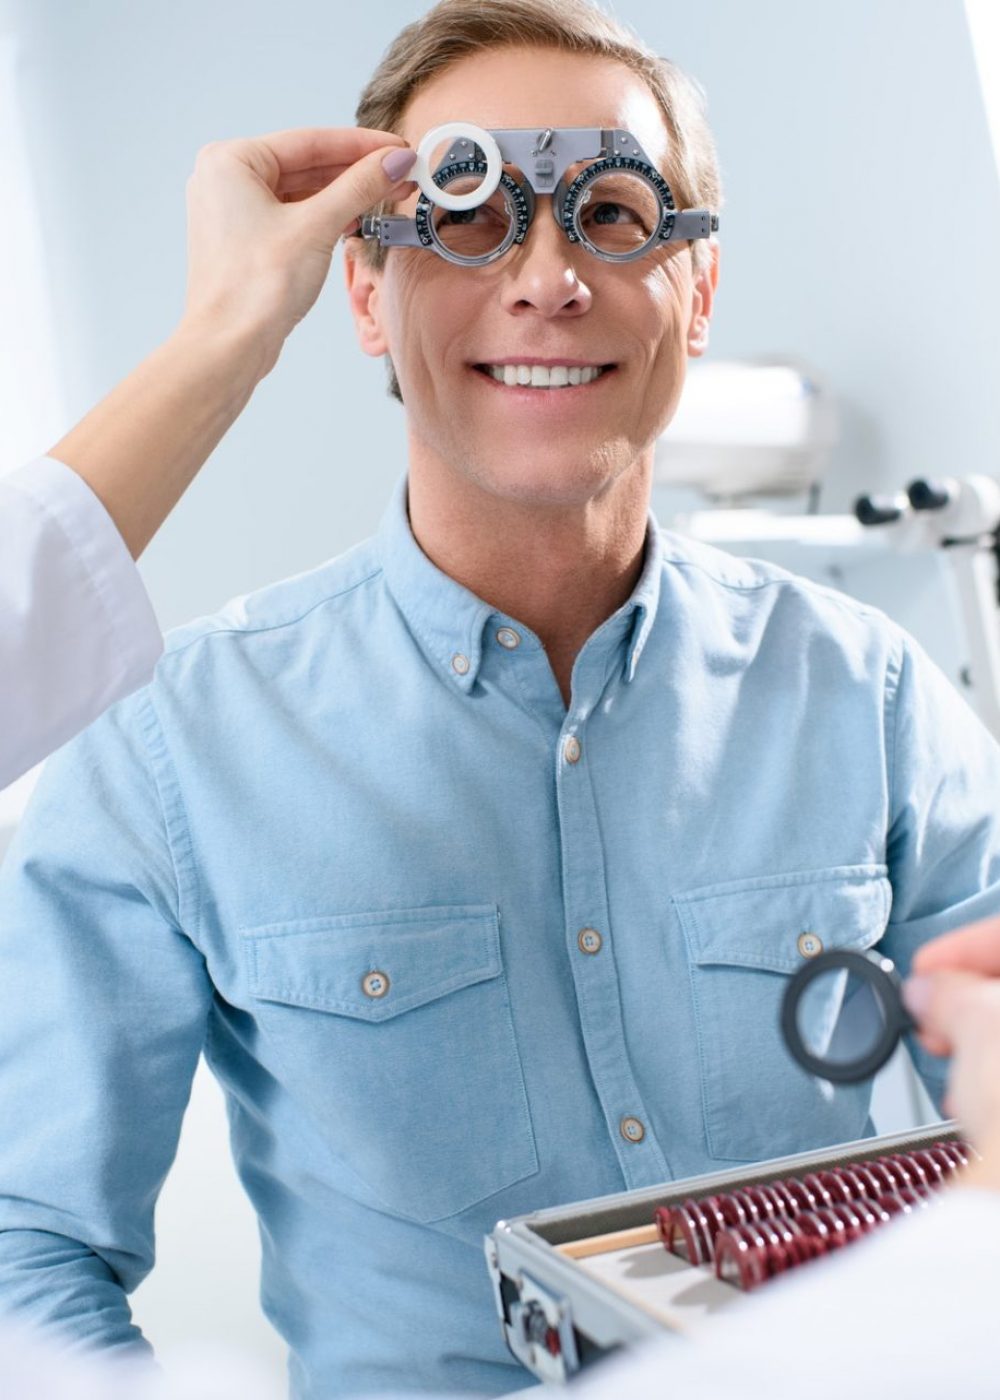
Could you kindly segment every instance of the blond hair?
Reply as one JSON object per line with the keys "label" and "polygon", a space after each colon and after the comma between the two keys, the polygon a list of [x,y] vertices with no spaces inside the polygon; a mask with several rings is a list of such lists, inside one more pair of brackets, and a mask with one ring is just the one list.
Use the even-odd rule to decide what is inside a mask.
{"label": "blond hair", "polygon": [[[707,208],[717,213],[723,198],[714,140],[707,122],[703,89],[668,59],[659,57],[629,29],[586,0],[440,0],[426,14],[403,29],[388,48],[359,99],[355,116],[358,126],[396,132],[411,98],[435,75],[481,49],[526,46],[615,59],[639,75],[650,88],[661,109],[669,136],[668,177],[678,208]],[[376,268],[384,264],[385,251],[373,240],[364,243],[365,255]],[[699,239],[691,245],[696,268],[706,265],[709,255],[707,242]]]}

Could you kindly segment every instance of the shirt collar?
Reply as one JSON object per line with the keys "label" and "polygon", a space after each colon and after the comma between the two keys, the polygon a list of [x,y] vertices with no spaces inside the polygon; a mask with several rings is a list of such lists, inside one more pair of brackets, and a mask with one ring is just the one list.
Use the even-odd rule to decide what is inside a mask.
{"label": "shirt collar", "polygon": [[[418,546],[410,527],[407,510],[407,480],[404,475],[394,489],[376,538],[387,587],[424,652],[462,692],[469,693],[476,680],[482,660],[484,626],[491,617],[519,626],[518,620],[508,618],[439,569]],[[625,662],[624,679],[631,681],[655,619],[660,591],[662,549],[656,519],[649,513],[644,560],[640,577],[630,597],[615,616],[619,619],[632,614],[631,633]]]}

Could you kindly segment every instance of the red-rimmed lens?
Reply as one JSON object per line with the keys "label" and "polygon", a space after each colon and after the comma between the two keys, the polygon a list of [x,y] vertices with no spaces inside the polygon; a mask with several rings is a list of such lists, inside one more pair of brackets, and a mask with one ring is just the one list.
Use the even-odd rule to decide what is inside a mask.
{"label": "red-rimmed lens", "polygon": [[822,1207],[812,1213],[816,1219],[826,1226],[827,1233],[824,1237],[826,1248],[838,1248],[845,1242],[848,1226],[839,1211],[846,1203],[840,1202],[828,1207]]}
{"label": "red-rimmed lens", "polygon": [[794,1206],[794,1213],[804,1210],[808,1210],[821,1203],[805,1181],[794,1178],[788,1178],[781,1183]]}
{"label": "red-rimmed lens", "polygon": [[901,1187],[896,1193],[904,1202],[917,1209],[926,1207],[929,1203],[927,1191],[919,1187]]}
{"label": "red-rimmed lens", "polygon": [[852,1164],[852,1169],[854,1174],[862,1184],[864,1198],[869,1199],[876,1197],[883,1188],[882,1180],[874,1172],[870,1163],[864,1162]]}
{"label": "red-rimmed lens", "polygon": [[774,1212],[770,1199],[764,1195],[760,1189],[752,1185],[743,1188],[734,1194],[747,1210],[748,1221],[756,1221],[765,1218]]}
{"label": "red-rimmed lens", "polygon": [[882,1194],[875,1203],[891,1217],[900,1214],[907,1214],[912,1213],[913,1207],[912,1202],[904,1198],[903,1191],[907,1187]]}
{"label": "red-rimmed lens", "polygon": [[832,1205],[841,1202],[848,1202],[863,1193],[861,1186],[856,1177],[846,1169],[839,1166],[827,1171],[821,1171],[818,1175],[830,1194]]}
{"label": "red-rimmed lens", "polygon": [[699,1200],[699,1206],[703,1227],[706,1232],[710,1247],[714,1245],[714,1241],[718,1234],[732,1222],[726,1219],[725,1214],[713,1196]]}
{"label": "red-rimmed lens", "polygon": [[794,1216],[800,1209],[805,1208],[791,1191],[789,1181],[780,1180],[767,1183],[772,1194],[778,1200],[781,1215]]}
{"label": "red-rimmed lens", "polygon": [[783,1215],[787,1213],[788,1207],[786,1199],[778,1188],[778,1183],[769,1182],[757,1188],[769,1205],[769,1216]]}
{"label": "red-rimmed lens", "polygon": [[700,1263],[708,1263],[712,1261],[714,1233],[705,1212],[702,1201],[698,1199],[691,1199],[684,1203],[696,1225],[703,1245],[703,1254]]}
{"label": "red-rimmed lens", "polygon": [[926,1150],[942,1169],[946,1180],[952,1176],[960,1167],[961,1163],[957,1160],[957,1156],[947,1144],[936,1144]]}
{"label": "red-rimmed lens", "polygon": [[864,1197],[852,1202],[849,1208],[857,1222],[857,1227],[861,1233],[866,1233],[888,1218],[876,1205],[874,1200],[868,1197]]}
{"label": "red-rimmed lens", "polygon": [[843,1226],[843,1237],[841,1243],[851,1242],[865,1232],[865,1221],[862,1202],[857,1201],[838,1203],[830,1208],[830,1212],[836,1216]]}
{"label": "red-rimmed lens", "polygon": [[728,1229],[719,1235],[716,1242],[715,1269],[717,1278],[748,1292],[767,1279],[765,1256],[766,1247],[760,1237],[754,1233],[752,1227],[742,1226]]}
{"label": "red-rimmed lens", "polygon": [[874,1198],[866,1201],[866,1207],[871,1213],[873,1217],[873,1221],[872,1228],[878,1227],[888,1223],[891,1218],[890,1214],[881,1203],[881,1198]]}
{"label": "red-rimmed lens", "polygon": [[690,1209],[691,1201],[669,1208],[669,1218],[665,1230],[661,1230],[661,1237],[670,1253],[694,1265],[700,1265],[708,1261],[710,1253],[707,1240],[703,1236],[700,1223]]}
{"label": "red-rimmed lens", "polygon": [[805,1186],[810,1190],[814,1197],[816,1207],[825,1206],[832,1204],[833,1198],[830,1192],[821,1180],[819,1175],[815,1173],[809,1173],[802,1179]]}
{"label": "red-rimmed lens", "polygon": [[760,1236],[767,1247],[775,1247],[781,1244],[785,1237],[784,1231],[780,1228],[778,1218],[774,1217],[755,1222],[754,1228]]}
{"label": "red-rimmed lens", "polygon": [[748,1217],[743,1204],[730,1194],[719,1194],[706,1198],[705,1205],[710,1204],[721,1216],[726,1226],[744,1223]]}
{"label": "red-rimmed lens", "polygon": [[929,1151],[918,1149],[910,1153],[910,1157],[924,1167],[931,1185],[937,1185],[944,1181],[948,1174],[937,1159]]}
{"label": "red-rimmed lens", "polygon": [[803,1235],[808,1238],[825,1239],[830,1232],[830,1227],[821,1217],[820,1212],[826,1208],[821,1207],[813,1211],[803,1211],[796,1218],[797,1223]]}
{"label": "red-rimmed lens", "polygon": [[955,1168],[959,1169],[968,1163],[968,1154],[963,1145],[957,1141],[948,1141],[936,1144],[936,1150],[950,1158]]}
{"label": "red-rimmed lens", "polygon": [[908,1154],[904,1155],[893,1154],[888,1160],[898,1165],[905,1174],[906,1178],[904,1185],[916,1190],[927,1189],[930,1185],[925,1168]]}
{"label": "red-rimmed lens", "polygon": [[912,1175],[900,1158],[896,1157],[883,1156],[878,1159],[878,1163],[884,1172],[892,1178],[894,1189],[904,1186],[910,1186],[912,1182]]}
{"label": "red-rimmed lens", "polygon": [[893,1191],[899,1183],[899,1179],[886,1163],[884,1159],[879,1158],[865,1164],[878,1185],[877,1195],[887,1191]]}

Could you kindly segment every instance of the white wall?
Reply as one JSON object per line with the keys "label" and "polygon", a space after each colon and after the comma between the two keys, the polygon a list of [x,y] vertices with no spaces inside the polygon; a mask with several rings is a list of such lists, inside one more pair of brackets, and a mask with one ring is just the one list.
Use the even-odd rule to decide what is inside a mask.
{"label": "white wall", "polygon": [[[846,433],[824,504],[839,509],[856,493],[943,468],[988,471],[1000,457],[1000,430],[993,386],[1000,381],[1000,340],[995,333],[1000,235],[997,181],[960,0],[704,0],[698,5],[622,0],[617,13],[703,80],[719,142],[728,195],[722,230],[723,275],[714,340],[715,354],[794,353],[807,358],[845,400]],[[22,41],[21,91],[57,322],[67,421],[40,424],[37,451],[44,449],[170,331],[184,304],[184,186],[198,147],[212,139],[305,124],[349,124],[358,89],[394,32],[426,7],[398,0],[363,7],[330,0],[97,0],[0,0],[0,21]],[[145,557],[142,566],[164,626],[215,607],[229,596],[314,564],[373,530],[403,460],[401,411],[384,394],[382,368],[356,352],[337,268],[329,285],[234,429]],[[256,1241],[248,1210],[234,1190],[214,1087],[199,1078],[177,1166],[159,1210],[161,1267],[137,1297],[137,1313],[157,1341],[199,1333],[241,1339],[272,1361],[278,1350],[256,1321]]]}

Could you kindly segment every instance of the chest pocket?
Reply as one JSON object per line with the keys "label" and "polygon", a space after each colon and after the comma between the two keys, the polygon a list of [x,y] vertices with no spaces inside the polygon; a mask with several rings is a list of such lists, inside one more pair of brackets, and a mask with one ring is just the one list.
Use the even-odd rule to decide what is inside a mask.
{"label": "chest pocket", "polygon": [[808,1074],[794,1062],[785,1047],[779,1023],[781,1001],[790,976],[821,948],[869,949],[883,937],[891,904],[891,889],[885,865],[866,865],[752,879],[713,886],[677,897],[674,903],[687,943],[708,1151],[712,1157],[732,1161],[752,1161],[853,1139],[866,1133],[872,1084],[833,1086]]}
{"label": "chest pocket", "polygon": [[280,1058],[290,1093],[307,1107],[335,1153],[374,1196],[393,1211],[424,1223],[451,1216],[536,1172],[538,1164],[502,962],[498,910],[493,906],[451,906],[314,918],[242,930],[251,989],[261,1030]]}

